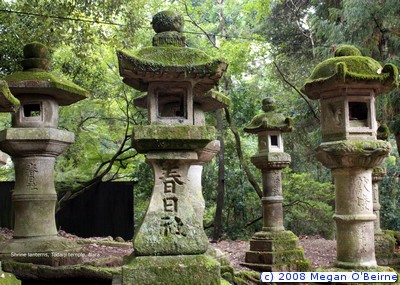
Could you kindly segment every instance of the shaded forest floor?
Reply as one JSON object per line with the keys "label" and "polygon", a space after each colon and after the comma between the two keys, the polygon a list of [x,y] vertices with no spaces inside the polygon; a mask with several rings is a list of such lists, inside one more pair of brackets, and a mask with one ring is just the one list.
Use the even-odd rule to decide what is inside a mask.
{"label": "shaded forest floor", "polygon": [[[93,263],[99,259],[107,259],[105,266],[118,266],[122,264],[122,257],[131,254],[133,249],[131,242],[121,240],[121,237],[115,240],[111,237],[104,237],[82,238],[60,231],[58,235],[66,238],[75,240],[81,244],[85,253],[92,253],[85,255],[82,261],[85,263]],[[328,265],[334,262],[336,254],[336,242],[333,240],[329,240],[316,236],[309,237],[305,236],[300,238],[299,243],[304,249],[305,255],[310,261],[314,268]],[[216,247],[229,256],[232,266],[237,270],[249,270],[240,265],[244,260],[245,252],[249,250],[249,242],[240,240],[232,241],[226,240],[211,244]],[[0,241],[12,238],[13,232],[5,228],[0,228]]]}

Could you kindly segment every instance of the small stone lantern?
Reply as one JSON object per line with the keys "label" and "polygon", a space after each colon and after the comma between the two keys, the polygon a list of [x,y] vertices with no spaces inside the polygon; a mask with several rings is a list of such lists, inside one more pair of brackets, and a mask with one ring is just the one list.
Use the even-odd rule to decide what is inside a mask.
{"label": "small stone lantern", "polygon": [[376,139],[377,131],[377,125],[375,117],[375,97],[391,90],[398,85],[398,71],[394,65],[388,64],[383,67],[377,62],[371,58],[362,56],[359,50],[351,46],[342,46],[335,51],[335,57],[324,61],[316,66],[303,88],[303,92],[311,99],[320,99],[322,143],[317,149],[317,159],[325,166],[332,169],[335,185],[335,213],[334,218],[337,230],[337,254],[336,267],[349,269],[360,268],[373,268],[377,266],[374,245],[374,225],[372,179],[372,169],[380,165],[392,148],[388,142]]}
{"label": "small stone lantern", "polygon": [[[77,246],[65,238],[58,238],[55,220],[55,209],[57,198],[54,185],[53,176],[55,160],[74,140],[74,133],[57,129],[58,121],[58,108],[86,98],[89,92],[70,82],[59,78],[48,72],[49,63],[47,47],[39,43],[32,43],[24,47],[23,71],[12,74],[5,78],[13,95],[20,100],[21,106],[17,112],[12,115],[12,128],[0,132],[0,149],[11,156],[15,167],[15,188],[12,195],[12,201],[15,215],[14,232],[14,239],[0,245],[0,252],[4,257],[11,253],[21,253],[13,259],[27,262],[52,264],[51,252],[55,251],[59,252]],[[30,256],[23,253],[38,253],[40,256]]]}
{"label": "small stone lantern", "polygon": [[186,47],[185,38],[182,33],[184,21],[182,16],[172,11],[162,11],[153,17],[152,24],[156,34],[153,39],[153,46],[141,49],[133,56],[119,50],[118,55],[120,73],[125,83],[140,91],[148,92],[146,96],[142,96],[135,101],[136,106],[147,108],[150,125],[133,127],[132,144],[138,152],[146,154],[146,162],[152,166],[154,177],[154,186],[150,203],[142,223],[134,237],[134,252],[122,271],[122,284],[219,284],[220,275],[218,263],[205,254],[208,246],[208,239],[203,229],[202,210],[204,205],[198,178],[199,169],[189,172],[193,165],[199,165],[211,159],[218,152],[218,145],[211,142],[215,140],[215,128],[205,125],[204,112],[226,106],[226,97],[208,93],[218,82],[228,66],[222,61],[211,58],[200,50]]}
{"label": "small stone lantern", "polygon": [[250,242],[250,251],[246,252],[245,262],[244,265],[255,270],[262,271],[302,271],[307,268],[308,263],[305,259],[303,250],[298,245],[298,238],[290,231],[286,231],[283,224],[283,203],[281,176],[281,171],[290,164],[291,158],[289,154],[285,153],[283,147],[282,132],[290,132],[293,130],[291,119],[285,117],[276,111],[275,101],[271,98],[264,98],[262,108],[264,113],[258,115],[253,118],[249,126],[244,129],[246,133],[253,133],[258,135],[258,148],[259,152],[251,158],[252,163],[262,171],[263,191],[262,203],[263,223],[262,231],[255,233]]}

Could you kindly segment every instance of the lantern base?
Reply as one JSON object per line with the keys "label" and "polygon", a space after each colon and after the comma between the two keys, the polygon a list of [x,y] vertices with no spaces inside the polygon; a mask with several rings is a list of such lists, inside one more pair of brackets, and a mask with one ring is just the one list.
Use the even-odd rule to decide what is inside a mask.
{"label": "lantern base", "polygon": [[270,232],[262,231],[255,234],[250,241],[250,251],[246,252],[245,262],[242,265],[261,272],[266,271],[270,272],[273,271],[306,271],[312,268],[309,262],[304,256],[304,252],[302,248],[298,246],[298,239],[296,235],[290,231],[284,231]]}
{"label": "lantern base", "polygon": [[130,256],[122,268],[122,284],[139,284],[143,285],[158,284],[172,284],[176,285],[193,284],[205,285],[214,284],[221,284],[220,264],[217,261],[206,255],[201,254],[199,255],[188,255],[166,256]]}
{"label": "lantern base", "polygon": [[396,233],[398,232],[390,231],[384,231],[380,234],[375,234],[375,252],[376,258],[378,265],[383,266],[388,266],[399,267],[400,261],[400,254],[395,251],[395,247],[397,242]]}
{"label": "lantern base", "polygon": [[83,253],[78,252],[81,247],[74,241],[68,239],[55,236],[46,236],[44,237],[22,238],[15,238],[4,242],[0,244],[0,260],[11,260],[24,263],[40,264],[54,266],[67,265],[79,263],[82,261]]}

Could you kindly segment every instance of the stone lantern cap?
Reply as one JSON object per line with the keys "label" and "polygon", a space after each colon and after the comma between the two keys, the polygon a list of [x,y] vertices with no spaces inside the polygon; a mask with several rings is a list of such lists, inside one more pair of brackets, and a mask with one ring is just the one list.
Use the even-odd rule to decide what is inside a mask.
{"label": "stone lantern cap", "polygon": [[377,95],[388,92],[398,86],[398,70],[396,66],[392,64],[387,64],[382,67],[380,63],[369,57],[362,56],[360,51],[353,46],[344,45],[336,49],[334,57],[326,60],[317,65],[301,90],[311,99],[319,99],[322,91],[331,89],[333,86],[338,87],[351,84],[369,85],[375,89]]}
{"label": "stone lantern cap", "polygon": [[153,46],[144,48],[132,55],[121,51],[117,51],[120,75],[124,77],[123,82],[140,91],[147,91],[150,82],[161,81],[193,81],[193,94],[205,93],[215,86],[226,70],[228,64],[221,60],[212,58],[202,51],[198,49],[186,47],[185,38],[182,33],[184,21],[182,16],[172,11],[162,11],[155,15],[152,22],[153,28],[156,34],[153,39]]}
{"label": "stone lantern cap", "polygon": [[255,116],[247,127],[244,128],[244,131],[248,133],[257,133],[263,131],[273,131],[290,132],[293,130],[292,121],[290,118],[285,118],[283,114],[275,111],[276,107],[274,98],[265,98],[262,102],[263,106],[262,107],[263,113]]}
{"label": "stone lantern cap", "polygon": [[0,80],[0,112],[14,112],[18,109],[20,105],[20,101],[12,95],[9,89],[7,82],[3,80]]}
{"label": "stone lantern cap", "polygon": [[16,72],[4,78],[7,83],[12,94],[17,95],[21,94],[30,95],[38,94],[47,95],[51,97],[58,102],[59,105],[69,105],[80,100],[84,99],[89,96],[88,91],[69,81],[58,77],[48,72],[49,67],[48,50],[46,46],[40,43],[34,42],[25,46],[23,50],[24,58],[21,63],[24,71]]}

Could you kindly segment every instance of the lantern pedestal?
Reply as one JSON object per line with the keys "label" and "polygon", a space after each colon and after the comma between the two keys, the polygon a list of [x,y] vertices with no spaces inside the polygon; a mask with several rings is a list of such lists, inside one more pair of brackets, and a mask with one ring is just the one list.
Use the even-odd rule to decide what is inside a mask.
{"label": "lantern pedestal", "polygon": [[12,156],[15,168],[16,183],[12,196],[12,201],[15,213],[14,238],[5,242],[0,245],[0,251],[1,259],[11,258],[17,261],[51,265],[64,264],[73,261],[77,261],[76,257],[71,258],[67,261],[54,256],[62,253],[68,250],[76,250],[80,247],[73,241],[63,238],[57,237],[57,232],[55,220],[55,210],[57,199],[53,178],[55,158],[63,152],[74,140],[74,133],[51,128],[11,128],[0,132],[0,148]]}
{"label": "lantern pedestal", "polygon": [[187,255],[204,253],[207,249],[208,244],[208,240],[203,229],[202,219],[199,220],[192,203],[190,194],[187,185],[187,174],[191,163],[197,160],[197,152],[182,152],[174,151],[176,152],[151,152],[146,155],[146,160],[152,167],[155,180],[153,191],[149,206],[143,221],[137,233],[134,238],[134,252],[135,256],[170,255],[175,255],[178,253],[182,255]]}
{"label": "lantern pedestal", "polygon": [[391,147],[386,141],[350,140],[344,141],[322,143],[317,149],[317,159],[326,167],[331,168],[335,181],[335,212],[334,219],[336,223],[337,231],[337,259],[335,266],[348,269],[359,268],[373,268],[377,266],[375,257],[374,236],[374,224],[375,216],[373,212],[372,177],[372,169],[381,164],[386,157]]}

